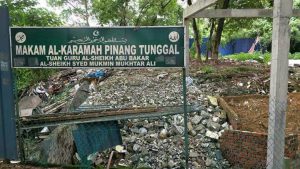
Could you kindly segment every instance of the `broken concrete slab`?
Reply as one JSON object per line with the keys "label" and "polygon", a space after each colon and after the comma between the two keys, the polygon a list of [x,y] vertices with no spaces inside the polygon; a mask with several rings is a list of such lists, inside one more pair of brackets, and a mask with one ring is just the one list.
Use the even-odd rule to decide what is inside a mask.
{"label": "broken concrete slab", "polygon": [[18,104],[19,106],[20,113],[20,117],[29,116],[31,116],[33,111],[42,101],[39,96],[35,95],[31,95],[33,96],[26,96],[21,99]]}

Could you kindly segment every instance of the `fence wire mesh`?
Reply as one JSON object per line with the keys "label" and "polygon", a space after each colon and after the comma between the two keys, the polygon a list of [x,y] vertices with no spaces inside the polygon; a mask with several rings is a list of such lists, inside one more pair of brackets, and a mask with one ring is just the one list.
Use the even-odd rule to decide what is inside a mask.
{"label": "fence wire mesh", "polygon": [[[87,168],[152,168],[156,169],[169,168],[185,168],[185,148],[184,117],[182,103],[174,101],[174,105],[157,107],[150,107],[151,111],[137,108],[133,109],[126,109],[126,106],[119,107],[112,101],[113,107],[108,104],[110,98],[102,99],[104,105],[83,105],[63,115],[58,113],[38,116],[33,116],[35,120],[29,121],[30,117],[20,117],[21,136],[19,134],[20,147],[27,162],[36,162],[45,166],[50,166],[54,165]],[[287,103],[288,107],[285,115],[285,103],[277,103],[269,100],[268,96],[255,95],[224,97],[217,98],[210,96],[202,95],[195,85],[191,83],[188,87],[188,102],[193,105],[188,107],[188,119],[187,128],[189,139],[188,155],[189,154],[188,164],[191,169],[213,168],[232,169],[251,169],[276,168],[296,169],[300,168],[299,146],[300,118],[300,97],[298,93],[290,94]],[[153,89],[148,94],[145,88],[141,89],[145,80],[141,78],[139,82],[133,82],[140,94],[148,95],[157,92],[158,100],[167,97],[169,92],[175,90],[177,101],[181,99],[181,88],[177,86],[162,93]],[[117,96],[128,105],[134,105],[123,97],[132,94],[127,91]],[[176,84],[181,84],[176,76],[168,75],[166,83],[174,83],[167,80],[177,79]],[[109,116],[108,113],[127,113],[123,116]],[[117,86],[125,90],[129,87],[121,83]],[[157,112],[149,117],[153,108]],[[131,116],[128,113],[140,110]],[[114,98],[108,94],[100,96]],[[149,98],[149,104],[154,103]],[[115,93],[119,91],[108,90]],[[101,113],[107,114],[101,117]],[[286,128],[282,127],[285,122]],[[112,82],[117,83],[118,79]],[[97,114],[95,111],[102,112]],[[278,127],[274,126],[279,123]]]}

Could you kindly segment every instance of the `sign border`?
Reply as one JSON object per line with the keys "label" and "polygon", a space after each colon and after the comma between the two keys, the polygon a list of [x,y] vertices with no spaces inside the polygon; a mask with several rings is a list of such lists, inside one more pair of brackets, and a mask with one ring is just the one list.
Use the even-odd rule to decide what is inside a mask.
{"label": "sign border", "polygon": [[11,31],[11,29],[18,28],[23,28],[38,29],[43,28],[52,29],[57,29],[74,28],[78,29],[85,28],[115,28],[119,29],[130,28],[137,28],[135,29],[144,28],[183,28],[184,34],[183,40],[184,42],[183,56],[184,54],[184,66],[182,67],[100,67],[98,68],[108,69],[108,68],[111,69],[169,69],[167,68],[174,69],[185,68],[189,67],[185,64],[187,63],[186,58],[187,58],[186,53],[186,40],[185,42],[186,36],[186,29],[187,29],[184,25],[178,26],[179,25],[175,26],[121,26],[101,27],[94,26],[90,27],[86,26],[80,27],[72,27],[68,26],[64,27],[53,27],[25,26],[24,27],[20,26],[9,26],[10,48],[11,68],[26,69],[24,68],[37,69],[67,69],[86,68],[96,68],[98,67],[41,67],[43,66],[37,67],[14,67],[13,64],[12,44]]}

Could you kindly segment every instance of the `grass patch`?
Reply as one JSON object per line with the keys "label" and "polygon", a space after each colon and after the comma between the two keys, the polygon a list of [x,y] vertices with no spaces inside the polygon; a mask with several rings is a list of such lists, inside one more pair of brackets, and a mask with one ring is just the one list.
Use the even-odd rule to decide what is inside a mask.
{"label": "grass patch", "polygon": [[206,74],[208,74],[216,72],[216,69],[212,66],[208,65],[206,65],[202,67],[201,66],[200,71],[201,71]]}
{"label": "grass patch", "polygon": [[226,56],[226,58],[229,58],[237,61],[241,61],[254,60],[260,63],[268,63],[271,59],[271,54],[269,53],[263,53],[257,52],[252,54],[248,53],[242,53],[230,55]]}
{"label": "grass patch", "polygon": [[[226,56],[226,58],[229,58],[234,60],[239,61],[254,60],[259,62],[260,63],[267,63],[271,61],[271,53],[263,53],[257,52],[252,54],[248,53],[242,53],[230,55]],[[300,60],[300,53],[295,53],[293,54],[289,54],[289,59]]]}
{"label": "grass patch", "polygon": [[291,54],[289,55],[289,59],[300,60],[300,54],[298,51],[297,53]]}
{"label": "grass patch", "polygon": [[[205,66],[201,69],[202,73],[201,78],[205,80],[207,80],[209,79],[213,81],[220,81],[233,78],[233,77],[240,76],[246,76],[249,74],[258,73],[262,70],[261,69],[251,66],[237,66],[221,68],[215,68],[211,66]],[[206,67],[210,67],[211,68],[208,68]],[[202,70],[204,69],[205,71]]]}
{"label": "grass patch", "polygon": [[258,71],[260,70],[254,67],[246,66],[238,66],[236,67],[230,67],[224,68],[221,72],[221,73],[226,74],[236,74],[249,73],[253,73]]}
{"label": "grass patch", "polygon": [[56,73],[59,70],[57,69],[29,69],[25,68],[27,69],[15,69],[15,74],[17,89],[19,92],[41,81],[46,80],[52,75]]}

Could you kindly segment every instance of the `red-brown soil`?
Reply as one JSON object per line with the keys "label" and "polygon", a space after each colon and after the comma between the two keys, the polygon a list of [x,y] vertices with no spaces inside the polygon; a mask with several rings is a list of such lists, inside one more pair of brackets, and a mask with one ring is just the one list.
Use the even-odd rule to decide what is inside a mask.
{"label": "red-brown soil", "polygon": [[[226,100],[228,104],[235,112],[239,118],[239,129],[242,130],[254,132],[267,133],[268,131],[268,127],[269,97],[245,97],[241,96]],[[286,134],[300,134],[300,93],[289,94],[288,103],[288,107],[286,117],[287,121],[286,122]]]}

